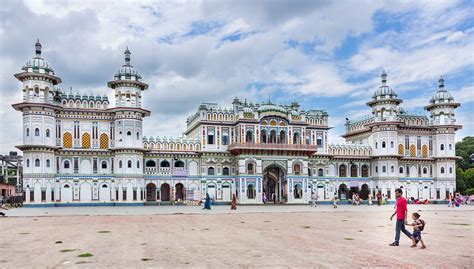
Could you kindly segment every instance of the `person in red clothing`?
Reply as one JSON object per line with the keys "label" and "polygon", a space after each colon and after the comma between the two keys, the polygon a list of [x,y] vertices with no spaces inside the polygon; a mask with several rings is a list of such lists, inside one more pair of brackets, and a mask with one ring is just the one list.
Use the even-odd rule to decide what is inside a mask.
{"label": "person in red clothing", "polygon": [[396,210],[392,215],[390,218],[391,222],[395,215],[397,215],[396,226],[396,228],[395,241],[392,243],[388,245],[393,246],[399,246],[400,232],[402,232],[408,237],[412,240],[414,246],[416,243],[415,239],[411,233],[405,228],[406,223],[407,225],[407,203],[406,199],[402,196],[403,192],[400,188],[395,190],[396,202]]}

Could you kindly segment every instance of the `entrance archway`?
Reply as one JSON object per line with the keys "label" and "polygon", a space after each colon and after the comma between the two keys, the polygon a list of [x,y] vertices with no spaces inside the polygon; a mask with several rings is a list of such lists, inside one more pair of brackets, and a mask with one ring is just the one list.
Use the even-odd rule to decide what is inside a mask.
{"label": "entrance archway", "polygon": [[346,200],[348,197],[348,189],[346,184],[342,184],[339,186],[338,193],[339,199],[344,200]]}
{"label": "entrance archway", "polygon": [[182,202],[185,198],[184,187],[182,183],[179,183],[175,185],[175,196],[176,200],[181,200]]}
{"label": "entrance archway", "polygon": [[146,186],[146,195],[147,193],[146,201],[156,201],[156,188],[155,184],[151,183],[148,183]]}
{"label": "entrance archway", "polygon": [[170,201],[170,187],[167,183],[163,183],[161,186],[160,190],[161,194],[161,201]]}
{"label": "entrance archway", "polygon": [[366,200],[368,199],[368,196],[370,192],[369,187],[367,184],[363,184],[361,187],[360,196],[361,199]]}
{"label": "entrance archway", "polygon": [[263,190],[266,196],[268,202],[278,203],[282,203],[286,202],[288,198],[287,187],[287,182],[284,169],[277,165],[270,165],[264,169],[263,174]]}

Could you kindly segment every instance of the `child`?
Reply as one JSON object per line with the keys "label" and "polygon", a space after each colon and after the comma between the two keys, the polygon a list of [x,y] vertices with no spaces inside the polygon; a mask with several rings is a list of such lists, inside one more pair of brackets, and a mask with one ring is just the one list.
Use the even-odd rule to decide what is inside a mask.
{"label": "child", "polygon": [[420,214],[419,214],[415,212],[415,213],[412,214],[413,223],[408,225],[413,226],[414,231],[413,232],[413,237],[415,238],[416,242],[410,247],[415,247],[417,246],[417,242],[419,242],[422,244],[421,249],[425,249],[426,247],[421,237],[421,231],[425,230],[424,229],[425,223],[421,218],[420,220]]}
{"label": "child", "polygon": [[337,206],[338,198],[337,193],[335,193],[333,199],[332,198],[333,204],[333,208],[337,208]]}

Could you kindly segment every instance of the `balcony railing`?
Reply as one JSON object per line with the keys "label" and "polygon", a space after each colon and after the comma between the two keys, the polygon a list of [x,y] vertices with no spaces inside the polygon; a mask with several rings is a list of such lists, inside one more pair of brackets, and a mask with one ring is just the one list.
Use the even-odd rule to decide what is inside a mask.
{"label": "balcony railing", "polygon": [[230,151],[237,150],[247,150],[245,149],[252,150],[259,149],[264,150],[268,150],[291,151],[295,151],[316,152],[317,150],[317,146],[315,145],[297,144],[287,144],[267,143],[231,143],[228,148]]}
{"label": "balcony railing", "polygon": [[152,174],[159,175],[163,175],[182,176],[187,176],[187,169],[183,167],[174,167],[176,168],[163,167],[159,168],[155,167],[146,167],[145,170],[145,174],[147,174],[154,175]]}

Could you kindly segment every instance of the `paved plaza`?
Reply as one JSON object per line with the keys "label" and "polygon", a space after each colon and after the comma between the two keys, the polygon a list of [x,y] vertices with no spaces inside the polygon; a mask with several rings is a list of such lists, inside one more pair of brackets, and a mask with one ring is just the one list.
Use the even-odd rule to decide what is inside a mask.
{"label": "paved plaza", "polygon": [[327,204],[314,208],[303,206],[240,206],[237,211],[230,211],[228,206],[216,206],[210,211],[204,211],[199,207],[185,206],[135,207],[87,207],[31,208],[12,209],[7,212],[9,217],[0,219],[0,268],[182,268],[279,267],[316,267],[323,268],[346,267],[392,267],[415,268],[433,267],[473,268],[474,216],[474,207],[448,208],[444,205],[425,205],[409,206],[410,212],[418,211],[427,224],[423,237],[427,245],[425,250],[410,248],[410,241],[402,236],[400,247],[389,247],[388,243],[393,242],[394,222],[388,221],[394,205],[377,207],[344,205],[335,210]]}

